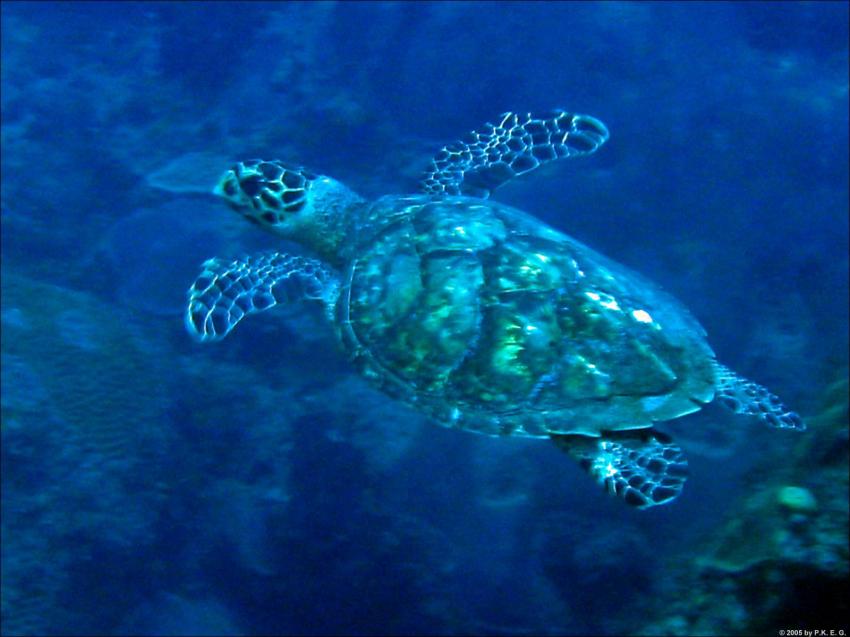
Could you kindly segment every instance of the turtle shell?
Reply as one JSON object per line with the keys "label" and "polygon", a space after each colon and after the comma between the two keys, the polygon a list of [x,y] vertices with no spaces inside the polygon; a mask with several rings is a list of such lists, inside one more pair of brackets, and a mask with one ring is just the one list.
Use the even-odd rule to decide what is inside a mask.
{"label": "turtle shell", "polygon": [[640,428],[695,411],[714,397],[713,352],[704,340],[704,330],[677,301],[637,274],[520,211],[498,203],[467,198],[385,197],[372,205],[368,218],[386,220],[375,232],[363,234],[350,261],[336,312],[339,337],[360,370],[393,396],[409,402],[442,424],[489,434],[543,436],[558,432],[597,435],[603,431]]}

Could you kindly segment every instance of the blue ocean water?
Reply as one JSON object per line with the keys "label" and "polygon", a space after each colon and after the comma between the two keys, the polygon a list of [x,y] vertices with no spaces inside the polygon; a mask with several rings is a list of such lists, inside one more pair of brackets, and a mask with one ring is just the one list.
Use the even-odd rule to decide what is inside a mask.
{"label": "blue ocean water", "polygon": [[[844,2],[286,2],[3,2],[0,77],[2,113],[2,591],[2,634],[223,634],[368,635],[780,634],[779,630],[848,630],[848,4]],[[436,426],[372,388],[343,357],[320,310],[295,305],[253,317],[220,344],[196,344],[182,325],[185,294],[206,258],[297,247],[247,224],[208,192],[233,160],[274,158],[337,178],[367,198],[415,191],[420,172],[440,147],[508,111],[536,113],[554,108],[586,113],[606,123],[612,138],[593,156],[549,164],[500,188],[492,198],[516,206],[654,280],[684,303],[702,323],[720,360],[775,392],[806,419],[806,432],[777,431],[713,407],[662,425],[689,457],[690,476],[680,499],[642,512],[608,496],[565,455],[547,441],[486,437]]]}

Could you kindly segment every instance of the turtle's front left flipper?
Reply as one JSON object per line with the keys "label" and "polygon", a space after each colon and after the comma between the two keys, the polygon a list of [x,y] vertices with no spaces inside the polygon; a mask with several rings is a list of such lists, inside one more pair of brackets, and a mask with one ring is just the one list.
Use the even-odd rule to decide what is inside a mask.
{"label": "turtle's front left flipper", "polygon": [[543,164],[563,158],[577,157],[593,153],[609,138],[609,132],[603,123],[590,116],[556,110],[540,114],[506,112],[496,125],[489,123],[467,135],[463,140],[447,145],[436,154],[421,181],[421,191],[434,195],[465,195],[487,199],[491,191],[513,178],[531,171]]}
{"label": "turtle's front left flipper", "polygon": [[572,457],[598,482],[604,486],[609,494],[619,496],[628,504],[641,509],[668,503],[680,494],[687,476],[687,462],[682,451],[667,435],[651,429],[603,433],[599,438],[577,435],[552,435],[552,439],[559,448]]}
{"label": "turtle's front left flipper", "polygon": [[238,260],[215,258],[205,261],[201,274],[189,290],[189,300],[185,321],[188,330],[198,341],[211,341],[223,339],[240,320],[249,314],[266,310],[276,305],[303,300],[317,300],[332,306],[338,292],[338,281],[336,275],[318,260],[273,252],[246,257]]}

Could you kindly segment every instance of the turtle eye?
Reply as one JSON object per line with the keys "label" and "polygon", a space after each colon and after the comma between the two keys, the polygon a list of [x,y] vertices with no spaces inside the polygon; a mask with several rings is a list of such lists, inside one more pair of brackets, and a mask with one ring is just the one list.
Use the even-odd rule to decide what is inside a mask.
{"label": "turtle eye", "polygon": [[233,197],[237,194],[237,190],[236,182],[235,178],[228,178],[223,181],[222,186],[222,190],[225,195],[229,197]]}

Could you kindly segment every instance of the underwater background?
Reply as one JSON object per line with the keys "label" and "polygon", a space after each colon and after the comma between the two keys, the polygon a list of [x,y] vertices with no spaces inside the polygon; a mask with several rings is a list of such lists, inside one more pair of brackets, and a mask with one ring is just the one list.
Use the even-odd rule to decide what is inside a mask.
{"label": "underwater background", "polygon": [[[778,635],[801,629],[848,630],[848,4],[844,2],[718,3],[344,2],[260,3],[2,2],[2,634],[189,634]],[[606,495],[564,455],[543,440],[489,438],[437,427],[378,393],[351,370],[318,311],[296,307],[263,314],[216,345],[196,345],[182,326],[186,291],[206,258],[290,246],[244,222],[208,193],[233,160],[274,157],[339,179],[366,197],[414,191],[418,175],[437,149],[508,110],[537,112],[557,107],[598,117],[611,131],[611,140],[590,158],[554,163],[499,189],[493,199],[519,207],[654,280],[683,301],[702,323],[720,360],[770,389],[805,417],[807,432],[777,431],[714,407],[660,426],[681,444],[691,463],[684,494],[670,505],[639,512]]]}

